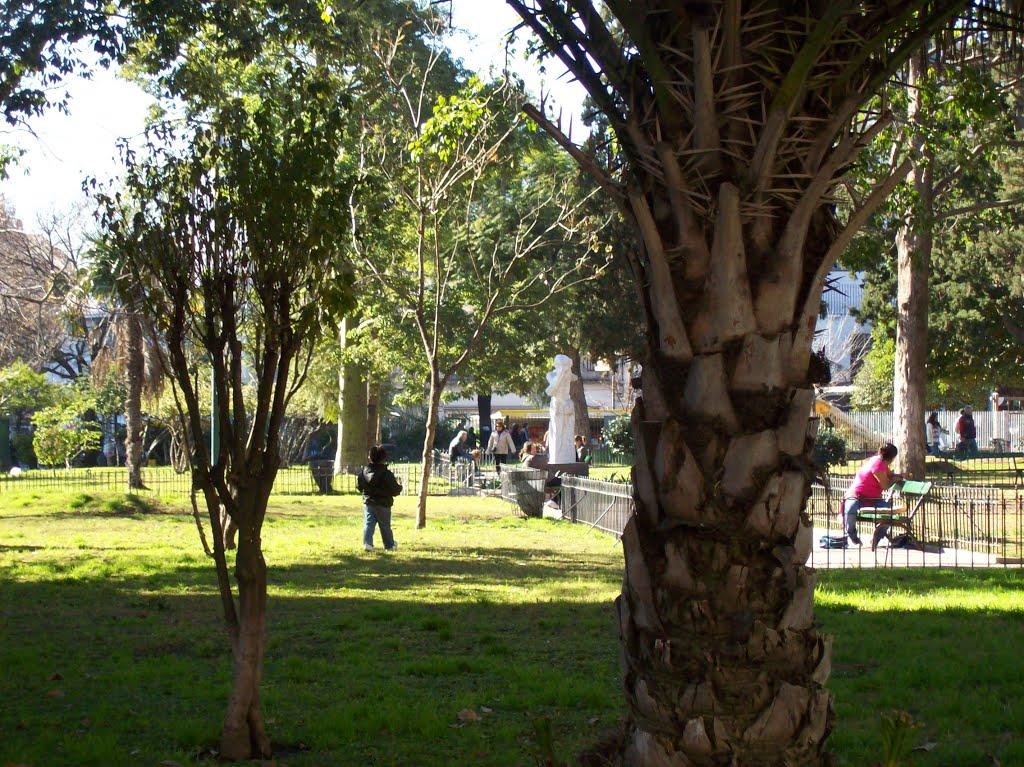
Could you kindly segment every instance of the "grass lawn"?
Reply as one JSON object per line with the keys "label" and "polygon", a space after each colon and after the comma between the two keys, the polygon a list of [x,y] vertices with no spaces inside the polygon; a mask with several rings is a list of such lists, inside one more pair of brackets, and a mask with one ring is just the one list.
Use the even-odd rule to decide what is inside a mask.
{"label": "grass lawn", "polygon": [[[262,703],[280,766],[540,765],[533,724],[540,716],[550,719],[559,756],[568,759],[623,714],[612,606],[621,578],[621,550],[611,537],[560,522],[516,519],[499,499],[431,498],[426,530],[413,530],[414,498],[399,498],[396,508],[397,555],[361,551],[361,513],[356,496],[275,497],[264,533],[271,591]],[[229,687],[229,658],[212,571],[184,506],[103,492],[89,495],[4,492],[0,505],[0,763],[46,767],[101,765],[210,765]],[[914,745],[934,744],[909,762],[921,766],[1024,764],[1018,733],[1024,718],[1024,672],[1018,658],[1024,637],[1024,578],[1019,571],[843,571],[821,574],[817,617],[835,639],[833,682],[838,720],[831,744],[841,765],[871,765],[881,757],[879,714],[890,709],[908,710],[922,726],[910,735]]]}

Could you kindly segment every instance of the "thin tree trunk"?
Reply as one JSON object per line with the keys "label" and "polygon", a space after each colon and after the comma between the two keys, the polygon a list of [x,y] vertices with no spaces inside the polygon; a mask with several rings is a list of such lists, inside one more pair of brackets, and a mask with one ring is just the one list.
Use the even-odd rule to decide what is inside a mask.
{"label": "thin tree trunk", "polygon": [[574,435],[582,435],[589,440],[590,434],[589,412],[586,401],[579,349],[574,346],[567,346],[565,352],[572,362],[571,369],[574,379],[570,386],[570,397],[574,407]]}
{"label": "thin tree trunk", "polygon": [[367,407],[366,448],[368,452],[369,447],[380,443],[380,418],[379,407],[381,392],[381,385],[379,381],[369,380],[367,384]]}
{"label": "thin tree trunk", "polygon": [[478,441],[477,447],[483,452],[487,446],[491,431],[492,395],[489,393],[485,394],[477,394],[477,406],[479,426]]}
{"label": "thin tree trunk", "polygon": [[[899,466],[907,476],[924,479],[926,449],[925,414],[928,350],[928,286],[933,239],[934,189],[931,163],[918,163],[909,176],[918,203],[897,235],[897,305],[893,403],[896,444],[899,450]],[[912,125],[921,108],[921,90],[915,84],[923,77],[926,64],[919,55],[911,59],[907,85],[909,100],[909,121]],[[920,151],[925,139],[919,132],[913,139],[915,152]]]}
{"label": "thin tree trunk", "polygon": [[140,318],[132,308],[126,313],[127,339],[126,390],[126,428],[125,453],[128,472],[127,486],[130,491],[144,488],[141,473],[143,454],[143,431],[141,403],[145,364],[144,359],[143,334]]}
{"label": "thin tree trunk", "polygon": [[423,448],[421,480],[418,498],[416,524],[416,529],[423,529],[426,525],[426,507],[428,492],[428,485],[432,470],[433,452],[439,418],[440,400],[442,389],[437,375],[433,374],[431,378],[425,440]]}
{"label": "thin tree trunk", "polygon": [[[239,515],[244,517],[239,526],[239,536],[235,572],[238,588],[238,625],[232,637],[232,685],[221,740],[221,757],[230,760],[269,758],[271,754],[271,744],[262,719],[259,691],[264,653],[267,597],[267,567],[262,552],[260,535],[255,520],[263,518],[266,506],[265,492],[255,497],[247,492],[249,498],[239,497]],[[255,507],[261,500],[263,508],[262,512]]]}
{"label": "thin tree trunk", "polygon": [[[362,465],[366,459],[367,447],[367,385],[366,376],[362,366],[350,361],[343,361],[339,374],[338,427],[338,442],[335,460],[335,474],[341,473],[345,467]],[[339,339],[343,355],[347,345],[347,334],[355,323],[351,318],[342,320]]]}

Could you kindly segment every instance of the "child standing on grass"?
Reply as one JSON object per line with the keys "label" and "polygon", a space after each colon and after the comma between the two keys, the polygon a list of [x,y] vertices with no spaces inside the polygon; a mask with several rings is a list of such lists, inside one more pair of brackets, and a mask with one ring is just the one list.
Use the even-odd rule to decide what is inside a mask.
{"label": "child standing on grass", "polygon": [[357,478],[357,489],[362,493],[364,505],[363,547],[365,551],[374,551],[374,529],[379,525],[383,544],[386,551],[395,551],[397,547],[391,527],[391,515],[394,498],[402,492],[402,486],[387,466],[388,455],[385,449],[379,445],[370,447],[368,455],[369,464],[362,468]]}

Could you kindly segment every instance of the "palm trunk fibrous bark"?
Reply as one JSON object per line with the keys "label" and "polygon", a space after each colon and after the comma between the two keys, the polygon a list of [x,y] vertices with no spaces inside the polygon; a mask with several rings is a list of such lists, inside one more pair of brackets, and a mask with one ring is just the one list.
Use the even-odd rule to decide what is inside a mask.
{"label": "palm trunk fibrous bark", "polygon": [[819,633],[812,613],[816,573],[807,566],[813,529],[805,510],[812,475],[814,384],[822,380],[811,346],[825,276],[863,223],[909,171],[911,163],[894,160],[844,221],[836,213],[833,190],[860,150],[892,122],[883,102],[862,109],[887,78],[964,7],[965,3],[895,5],[834,2],[797,6],[749,0],[604,2],[604,16],[590,1],[506,0],[588,91],[616,135],[620,167],[602,168],[538,110],[529,111],[617,203],[644,246],[631,262],[648,330],[648,348],[633,418],[636,442],[635,511],[623,534],[626,572],[618,609],[629,718],[615,747],[604,752],[617,765],[685,765],[804,766],[829,764],[825,743],[833,722],[831,693],[824,686],[830,673],[831,639]]}

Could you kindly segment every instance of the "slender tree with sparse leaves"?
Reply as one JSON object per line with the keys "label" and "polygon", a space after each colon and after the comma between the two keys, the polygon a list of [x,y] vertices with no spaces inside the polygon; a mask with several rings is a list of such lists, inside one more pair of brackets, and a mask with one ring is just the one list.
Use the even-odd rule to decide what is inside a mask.
{"label": "slender tree with sparse leaves", "polygon": [[[270,758],[271,746],[261,709],[260,693],[267,607],[267,566],[263,556],[262,531],[270,494],[282,459],[281,434],[288,404],[301,385],[317,338],[351,303],[350,279],[338,256],[347,233],[348,180],[338,161],[347,131],[347,114],[332,74],[315,66],[296,63],[257,72],[250,98],[231,98],[208,110],[206,122],[150,145],[148,155],[127,154],[123,195],[104,195],[105,227],[113,251],[123,255],[145,310],[164,341],[181,408],[189,427],[193,486],[204,504],[232,653],[232,685],[218,750],[227,759]],[[210,361],[216,405],[209,416],[194,368],[197,351]],[[235,562],[236,599],[227,567],[225,521],[239,532]],[[207,443],[203,436],[207,424],[220,438]]]}

